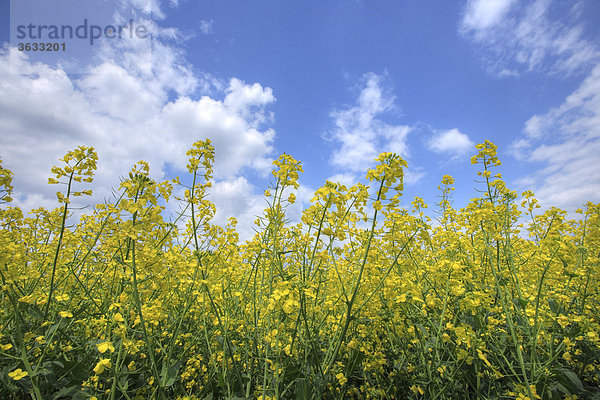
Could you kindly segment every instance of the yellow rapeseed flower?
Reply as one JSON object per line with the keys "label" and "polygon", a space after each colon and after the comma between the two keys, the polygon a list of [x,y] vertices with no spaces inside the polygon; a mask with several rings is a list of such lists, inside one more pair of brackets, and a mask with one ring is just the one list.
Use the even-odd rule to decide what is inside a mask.
{"label": "yellow rapeseed flower", "polygon": [[116,313],[113,317],[113,321],[116,322],[126,322],[121,314],[122,313]]}
{"label": "yellow rapeseed flower", "polygon": [[12,379],[16,381],[19,380],[28,375],[28,372],[24,371],[23,372],[20,368],[13,371],[8,374]]}
{"label": "yellow rapeseed flower", "polygon": [[322,231],[322,235],[323,234],[327,236],[333,236],[334,234],[333,230],[329,227],[325,227]]}
{"label": "yellow rapeseed flower", "polygon": [[562,315],[558,317],[557,316],[556,320],[561,327],[564,328],[569,324],[569,320],[566,316]]}
{"label": "yellow rapeseed flower", "polygon": [[347,381],[347,378],[345,377],[343,373],[338,373],[336,376],[336,380],[337,378],[339,382],[342,387]]}
{"label": "yellow rapeseed flower", "polygon": [[410,389],[414,394],[418,394],[423,395],[424,393],[424,391],[420,386],[414,385],[410,387]]}
{"label": "yellow rapeseed flower", "polygon": [[110,368],[112,364],[111,363],[110,359],[101,359],[96,365],[93,370],[96,374],[100,374],[104,372],[106,368],[107,369]]}
{"label": "yellow rapeseed flower", "polygon": [[111,352],[111,354],[115,350],[113,345],[112,342],[108,341],[106,341],[96,345],[100,353],[105,353],[107,350]]}

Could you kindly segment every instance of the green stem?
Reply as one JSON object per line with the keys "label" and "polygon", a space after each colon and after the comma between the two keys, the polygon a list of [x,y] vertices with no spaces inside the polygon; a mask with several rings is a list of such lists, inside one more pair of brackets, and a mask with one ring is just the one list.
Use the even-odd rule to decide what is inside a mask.
{"label": "green stem", "polygon": [[[374,236],[376,225],[378,211],[376,208],[375,210],[372,223],[365,249],[365,253],[361,264],[356,282],[350,300],[346,302],[347,306],[345,318],[343,325],[336,342],[335,343],[333,351],[329,355],[329,359],[324,370],[326,376],[333,365],[343,342],[350,324],[353,318],[352,309],[359,292],[360,285],[366,264],[372,240]],[[380,200],[385,179],[384,177],[381,181],[376,201]]]}
{"label": "green stem", "polygon": [[68,210],[68,205],[74,172],[71,172],[69,179],[66,198],[63,210],[60,233],[55,253],[53,262],[49,294],[44,313],[44,321],[47,317],[47,316],[51,302],[54,289],[54,284],[55,276],[59,254],[61,249],[65,226]]}

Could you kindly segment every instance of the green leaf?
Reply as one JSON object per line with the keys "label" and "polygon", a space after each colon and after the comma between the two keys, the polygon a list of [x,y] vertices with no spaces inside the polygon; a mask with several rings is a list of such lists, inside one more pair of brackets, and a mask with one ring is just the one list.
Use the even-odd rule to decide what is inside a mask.
{"label": "green leaf", "polygon": [[564,368],[558,368],[555,372],[557,379],[569,392],[569,394],[575,394],[581,392],[584,388],[582,382],[574,371]]}
{"label": "green leaf", "polygon": [[311,397],[310,392],[308,388],[308,385],[305,379],[300,379],[296,381],[295,390],[296,399],[299,400],[303,400],[310,399]]}
{"label": "green leaf", "polygon": [[128,376],[129,375],[122,375],[119,379],[119,385],[121,389],[121,390],[126,391],[128,388],[129,383]]}
{"label": "green leaf", "polygon": [[518,309],[523,309],[527,306],[528,302],[528,301],[522,298],[516,298],[513,300]]}
{"label": "green leaf", "polygon": [[55,394],[52,398],[54,400],[60,399],[62,397],[67,397],[71,398],[75,393],[79,391],[81,387],[78,385],[74,385],[76,386],[67,387],[62,389]]}
{"label": "green leaf", "polygon": [[350,353],[349,361],[348,362],[345,369],[345,374],[346,376],[350,376],[357,367],[361,364],[365,357],[365,356],[366,355],[359,351],[352,349]]}
{"label": "green leaf", "polygon": [[551,298],[547,300],[550,308],[553,313],[558,314],[561,310],[562,308],[556,300],[552,298]]}
{"label": "green leaf", "polygon": [[169,387],[173,385],[177,379],[179,375],[179,370],[181,366],[181,362],[177,361],[167,369],[165,374],[164,367],[163,369],[163,373],[161,377],[161,386],[164,387]]}

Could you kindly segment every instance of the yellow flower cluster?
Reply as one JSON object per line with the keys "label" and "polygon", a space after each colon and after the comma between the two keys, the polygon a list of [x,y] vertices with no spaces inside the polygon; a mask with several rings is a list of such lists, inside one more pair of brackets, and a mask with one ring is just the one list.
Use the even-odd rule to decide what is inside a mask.
{"label": "yellow flower cluster", "polygon": [[214,223],[215,205],[206,199],[212,184],[214,149],[209,140],[196,142],[188,153],[190,178],[159,182],[150,178],[150,165],[140,160],[115,190],[115,198],[95,206],[92,212],[71,220],[70,197],[91,192],[81,186],[92,181],[97,158],[92,148],[82,147],[66,154],[48,182],[66,184],[55,210],[36,209],[27,214],[9,206],[13,173],[0,166],[0,248],[1,309],[0,368],[5,373],[0,398],[93,398],[167,399],[240,398],[407,399],[510,398],[519,399],[592,398],[600,389],[600,204],[586,203],[576,219],[568,219],[566,212],[552,207],[544,211],[531,190],[518,195],[507,187],[496,169],[501,166],[494,143],[478,144],[471,160],[485,179],[476,190],[481,194],[459,209],[453,207],[454,178],[445,174],[438,186],[441,200],[430,213],[440,217],[432,221],[425,200],[415,197],[408,210],[400,204],[406,161],[392,153],[382,153],[366,176],[366,184],[344,185],[329,181],[319,188],[297,223],[290,223],[288,208],[296,199],[302,165],[287,153],[274,161],[273,182],[265,192],[265,209],[256,222],[256,235],[240,244],[234,218],[225,227]]}

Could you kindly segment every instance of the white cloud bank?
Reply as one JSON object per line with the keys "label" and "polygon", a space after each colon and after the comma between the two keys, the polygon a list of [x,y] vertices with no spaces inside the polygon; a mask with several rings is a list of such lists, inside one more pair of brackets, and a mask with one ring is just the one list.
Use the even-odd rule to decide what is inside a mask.
{"label": "white cloud bank", "polygon": [[459,26],[459,32],[479,45],[486,68],[492,73],[502,75],[516,75],[520,73],[533,71],[554,74],[569,75],[579,71],[600,58],[600,54],[596,45],[583,38],[584,26],[577,21],[582,6],[582,2],[573,2],[566,14],[560,7],[567,7],[568,4],[546,0],[519,2],[512,0],[469,0],[464,8],[462,21]]}
{"label": "white cloud bank", "polygon": [[569,95],[561,105],[541,115],[535,115],[525,123],[524,135],[513,143],[512,150],[514,155],[524,162],[542,163],[544,167],[528,175],[519,182],[525,186],[533,186],[536,194],[545,206],[558,206],[571,211],[583,205],[585,201],[600,202],[600,65],[598,65],[582,83],[579,88]]}
{"label": "white cloud bank", "polygon": [[513,141],[511,150],[513,155],[523,163],[524,175],[517,183],[524,189],[532,189],[545,207],[557,206],[572,212],[586,201],[600,201],[600,86],[600,53],[598,46],[584,37],[584,26],[580,19],[586,4],[580,1],[570,3],[541,0],[522,2],[507,0],[468,0],[459,29],[462,34],[479,45],[489,72],[501,75],[518,75],[524,72],[555,75],[562,78],[581,73],[588,74],[580,86],[559,105],[526,121],[521,137]]}
{"label": "white cloud bank", "polygon": [[[70,76],[63,69],[29,61],[24,53],[5,47],[0,50],[0,154],[6,167],[14,171],[15,205],[27,210],[41,206],[52,208],[56,206],[55,186],[46,185],[50,170],[67,151],[81,145],[93,146],[99,154],[98,170],[93,185],[95,196],[90,202],[94,203],[110,196],[111,188],[118,186],[120,177],[125,176],[134,163],[142,159],[150,163],[152,176],[157,179],[164,178],[167,167],[184,170],[187,162],[185,153],[195,141],[207,138],[212,140],[216,151],[215,174],[217,181],[212,197],[221,211],[217,222],[224,223],[229,216],[239,217],[260,209],[257,202],[263,193],[240,176],[249,171],[264,177],[271,169],[275,131],[268,127],[273,115],[266,109],[276,100],[271,89],[257,84],[247,84],[235,78],[223,84],[193,70],[178,49],[159,39],[165,36],[177,38],[177,30],[159,28],[154,22],[145,20],[144,24],[155,29],[154,64],[148,64],[149,57],[131,43],[118,43],[119,48],[99,48],[97,64],[91,65],[84,76]],[[163,15],[155,4],[152,10],[154,16]],[[140,2],[140,6],[148,7],[148,2]]]}
{"label": "white cloud bank", "polygon": [[166,91],[175,90],[176,82],[162,82],[142,76],[108,61],[92,68],[89,75],[80,79],[69,78],[61,69],[53,69],[43,64],[30,64],[22,53],[14,51],[9,60],[9,49],[0,50],[0,76],[4,76],[0,91],[0,143],[6,165],[12,167],[16,175],[17,189],[23,194],[32,192],[32,185],[38,185],[41,177],[48,174],[50,165],[70,149],[81,144],[94,146],[101,157],[98,181],[105,184],[113,183],[120,174],[124,174],[133,163],[141,159],[151,162],[155,169],[162,169],[167,162],[182,168],[186,165],[185,152],[195,140],[210,138],[216,147],[216,177],[221,178],[233,177],[246,167],[264,175],[270,169],[272,146],[275,133],[272,129],[261,130],[257,121],[264,121],[264,108],[275,100],[270,89],[257,84],[247,85],[235,78],[230,81],[223,102],[204,95],[196,99],[182,94],[176,100],[168,101]]}

